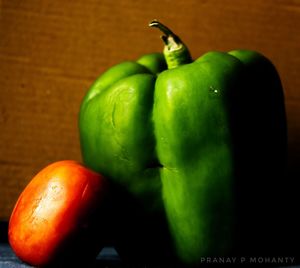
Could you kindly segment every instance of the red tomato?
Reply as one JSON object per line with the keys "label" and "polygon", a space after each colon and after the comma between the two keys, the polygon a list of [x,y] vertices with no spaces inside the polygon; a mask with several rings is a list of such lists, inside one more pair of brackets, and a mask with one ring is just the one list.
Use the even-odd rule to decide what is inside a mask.
{"label": "red tomato", "polygon": [[87,257],[95,257],[101,246],[97,232],[101,229],[99,225],[100,222],[98,217],[100,209],[107,191],[107,184],[104,177],[88,169],[74,161],[59,161],[48,166],[38,173],[27,186],[21,194],[12,213],[9,224],[9,241],[11,246],[18,257],[25,262],[37,266],[42,266],[62,261],[68,262],[72,260],[78,261],[81,257],[85,262]]}

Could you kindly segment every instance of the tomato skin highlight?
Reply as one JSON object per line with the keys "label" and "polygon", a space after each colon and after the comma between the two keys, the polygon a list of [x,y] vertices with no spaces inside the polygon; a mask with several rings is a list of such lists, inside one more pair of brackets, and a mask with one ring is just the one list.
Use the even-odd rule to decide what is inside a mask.
{"label": "tomato skin highlight", "polygon": [[54,163],[41,170],[30,182],[21,194],[14,208],[10,218],[8,235],[10,244],[17,256],[23,261],[32,265],[39,266],[43,266],[62,261],[71,261],[71,257],[78,252],[83,258],[95,256],[101,248],[100,242],[101,238],[97,233],[97,224],[99,230],[99,210],[104,202],[107,190],[107,185],[106,180],[103,176],[88,169],[75,161],[66,160]]}

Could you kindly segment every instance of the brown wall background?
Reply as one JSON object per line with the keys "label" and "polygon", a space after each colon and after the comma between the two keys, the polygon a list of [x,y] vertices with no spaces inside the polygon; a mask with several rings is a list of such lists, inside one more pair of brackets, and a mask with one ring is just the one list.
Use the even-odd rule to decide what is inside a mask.
{"label": "brown wall background", "polygon": [[46,165],[57,160],[70,159],[81,160],[77,127],[77,116],[81,99],[92,82],[99,74],[112,65],[124,60],[135,59],[146,53],[161,51],[162,47],[158,31],[146,27],[149,21],[156,18],[168,25],[182,38],[189,47],[193,56],[197,57],[209,50],[231,50],[237,48],[246,48],[260,51],[272,60],[280,74],[285,92],[289,134],[289,163],[290,175],[299,176],[300,142],[300,48],[300,0],[186,0],[182,1],[166,0],[150,0],[146,1],[124,0],[49,1],[45,0],[3,0],[0,4],[0,220],[8,219],[17,197],[33,175]]}

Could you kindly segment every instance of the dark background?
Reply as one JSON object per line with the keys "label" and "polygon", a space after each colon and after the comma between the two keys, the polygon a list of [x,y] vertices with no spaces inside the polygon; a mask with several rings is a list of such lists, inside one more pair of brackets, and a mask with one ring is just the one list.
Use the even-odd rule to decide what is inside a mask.
{"label": "dark background", "polygon": [[0,220],[7,221],[17,197],[28,182],[39,170],[52,162],[64,159],[81,160],[77,124],[77,117],[81,100],[94,79],[110,66],[125,60],[133,60],[147,53],[161,51],[163,46],[157,30],[148,28],[148,22],[156,17],[175,31],[189,47],[194,59],[211,50],[219,50],[224,51],[239,48],[253,49],[261,52],[271,59],[277,68],[283,83],[288,123],[289,169],[291,176],[299,177],[300,131],[300,0],[186,0],[182,1],[162,0],[139,1],[135,0],[105,0],[57,1],[35,0],[3,0],[0,4]]}

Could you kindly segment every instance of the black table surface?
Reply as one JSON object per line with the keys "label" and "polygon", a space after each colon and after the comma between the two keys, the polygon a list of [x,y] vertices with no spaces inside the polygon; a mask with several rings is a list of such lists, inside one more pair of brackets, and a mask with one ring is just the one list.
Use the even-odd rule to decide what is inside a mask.
{"label": "black table surface", "polygon": [[[18,268],[33,267],[20,261],[14,253],[8,243],[0,243],[0,268]],[[102,250],[97,257],[94,264],[93,263],[92,267],[107,268],[114,267],[121,267],[121,263],[118,255],[114,248],[108,247],[107,247],[103,249]]]}
{"label": "black table surface", "polygon": [[[121,262],[117,253],[114,249],[115,248],[107,247],[100,252],[92,266],[89,265],[88,267],[95,268],[122,268],[124,267]],[[20,261],[16,256],[12,250],[8,243],[0,243],[0,268],[18,268],[33,267]],[[271,267],[294,268],[300,268],[300,265],[287,266],[273,266]],[[272,266],[266,265],[257,265],[260,267],[270,267]],[[145,266],[139,268],[153,268],[150,266]],[[245,267],[248,265],[237,265],[239,266],[233,265],[236,267],[240,266]],[[156,266],[154,268],[160,268],[162,267]],[[222,266],[221,264],[216,266]],[[208,265],[209,267],[213,265]],[[255,265],[251,265],[251,267],[253,266]]]}

